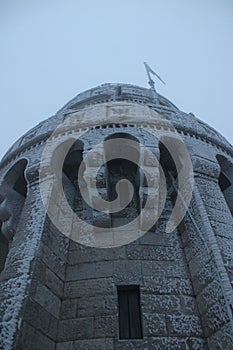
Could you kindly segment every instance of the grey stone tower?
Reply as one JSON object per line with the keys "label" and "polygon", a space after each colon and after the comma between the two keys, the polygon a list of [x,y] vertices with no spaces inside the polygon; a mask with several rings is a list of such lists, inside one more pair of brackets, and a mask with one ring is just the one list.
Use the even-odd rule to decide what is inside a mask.
{"label": "grey stone tower", "polygon": [[[18,140],[7,153],[0,164],[0,349],[5,350],[120,350],[173,349],[198,350],[233,349],[233,293],[232,289],[233,263],[233,148],[221,135],[191,114],[184,113],[166,99],[149,89],[125,84],[105,84],[80,94],[68,103],[54,116],[41,123]],[[182,142],[187,148],[193,168],[194,182],[189,204],[184,216],[171,232],[166,231],[167,223],[172,214],[178,197],[179,175],[184,165],[184,156],[180,146]],[[94,208],[96,197],[93,181],[94,172],[99,195],[109,201],[116,200],[116,183],[126,177],[132,184],[134,193],[129,203],[119,212],[102,211]],[[99,146],[104,140],[122,139],[118,152],[123,156],[114,158],[115,148]],[[143,211],[136,229],[125,225],[135,219]],[[91,203],[86,203],[81,194],[80,181],[85,189]],[[49,142],[53,147],[52,158],[46,157],[45,150]],[[98,148],[94,158],[87,160],[88,151]],[[113,158],[97,169],[101,161],[113,153]],[[127,152],[134,156],[135,163],[123,157]],[[162,210],[162,189],[166,185],[167,190]],[[148,194],[152,193],[153,203],[145,206]],[[128,193],[127,183],[122,183],[121,193]],[[145,178],[138,166],[137,160],[149,176]],[[161,165],[152,162],[153,154]],[[154,132],[163,136],[163,140],[154,136]],[[82,220],[78,223],[71,212]],[[177,160],[173,159],[172,153],[177,153]],[[77,174],[79,168],[81,173],[79,182]],[[57,164],[62,168],[56,174]],[[130,149],[132,140],[136,146]],[[41,192],[41,188],[47,188],[47,192]],[[148,228],[151,218],[155,219]],[[68,203],[71,210],[66,210]]]}

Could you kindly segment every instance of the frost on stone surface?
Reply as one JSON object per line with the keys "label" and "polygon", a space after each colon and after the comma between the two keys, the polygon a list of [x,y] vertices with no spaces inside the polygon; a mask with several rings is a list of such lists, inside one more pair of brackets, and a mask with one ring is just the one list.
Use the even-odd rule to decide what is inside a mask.
{"label": "frost on stone surface", "polygon": [[30,275],[30,269],[31,263],[35,255],[35,251],[38,246],[39,240],[43,227],[42,223],[43,221],[43,206],[41,205],[42,210],[38,211],[36,203],[31,206],[31,212],[27,222],[26,221],[24,239],[18,247],[18,251],[21,252],[22,260],[20,261],[20,265],[17,269],[17,277],[8,280],[3,282],[4,298],[1,307],[4,311],[4,313],[1,325],[0,342],[0,349],[11,350],[13,345],[15,335],[21,324],[20,312],[23,304],[31,276]]}

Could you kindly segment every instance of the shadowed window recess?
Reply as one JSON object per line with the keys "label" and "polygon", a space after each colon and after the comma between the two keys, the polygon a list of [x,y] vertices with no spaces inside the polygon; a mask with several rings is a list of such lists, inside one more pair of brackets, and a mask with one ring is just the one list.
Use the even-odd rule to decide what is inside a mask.
{"label": "shadowed window recess", "polygon": [[[175,139],[169,138],[165,138],[164,141],[159,143],[160,157],[160,164],[165,176],[167,189],[167,194],[172,200],[174,204],[177,196],[178,182],[177,176],[179,172],[182,167],[182,158],[184,158],[182,154],[183,152],[182,145],[180,141]],[[165,190],[162,184],[160,184],[160,190],[161,192]]]}
{"label": "shadowed window recess", "polygon": [[27,161],[25,160],[20,160],[9,170],[4,179],[0,191],[0,273],[4,269],[11,242],[17,230],[18,225],[27,195],[27,184],[25,176],[25,172]]}
{"label": "shadowed window recess", "polygon": [[[112,227],[120,226],[129,222],[137,217],[140,211],[139,190],[139,182],[140,180],[138,163],[140,154],[139,149],[139,144],[136,138],[126,133],[115,133],[105,140],[115,140],[120,139],[119,142],[113,143],[113,147],[105,147],[105,153],[106,159],[113,158],[112,160],[108,161],[105,168],[105,172],[107,181],[107,192],[108,200],[111,201],[117,199],[119,203],[119,208],[124,206],[124,209],[111,214],[111,223]],[[121,198],[117,198],[116,185],[120,180],[128,180],[133,186],[133,195],[132,199],[128,205],[125,205],[130,198],[129,186],[127,182],[122,181],[119,186],[120,188]]]}
{"label": "shadowed window recess", "polygon": [[1,273],[5,266],[6,259],[9,251],[9,241],[3,236],[1,230],[0,233],[0,273]]}
{"label": "shadowed window recess", "polygon": [[132,286],[117,286],[118,298],[118,304],[119,326],[119,339],[141,339],[143,338],[141,317],[140,296],[139,286],[130,285]]}
{"label": "shadowed window recess", "polygon": [[218,155],[217,158],[218,162],[220,166],[221,170],[218,180],[218,183],[224,197],[229,209],[233,217],[233,165],[229,160],[222,156]]}

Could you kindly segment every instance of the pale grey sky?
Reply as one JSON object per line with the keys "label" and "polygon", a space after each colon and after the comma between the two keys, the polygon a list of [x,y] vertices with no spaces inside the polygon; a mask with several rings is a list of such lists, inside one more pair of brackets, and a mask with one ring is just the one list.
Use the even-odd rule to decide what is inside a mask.
{"label": "pale grey sky", "polygon": [[147,61],[166,82],[166,87],[157,81],[157,90],[184,111],[193,113],[223,134],[233,144],[233,0],[227,0],[103,0],[0,0],[0,69],[1,141],[0,158],[4,154],[14,141],[31,128],[54,113],[79,92],[106,82],[123,82],[147,86],[147,79],[142,62]]}

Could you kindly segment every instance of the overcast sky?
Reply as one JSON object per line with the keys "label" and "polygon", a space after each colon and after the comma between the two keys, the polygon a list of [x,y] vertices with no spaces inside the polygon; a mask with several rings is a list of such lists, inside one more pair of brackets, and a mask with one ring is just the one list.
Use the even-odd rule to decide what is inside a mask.
{"label": "overcast sky", "polygon": [[108,82],[126,82],[147,87],[147,79],[143,64],[145,60],[166,82],[166,87],[157,81],[157,90],[185,112],[193,112],[196,116],[209,124],[222,133],[233,144],[233,0],[107,0],[0,0],[0,70],[1,142],[0,157],[2,157],[12,143],[24,133],[41,121],[52,115],[73,97],[83,90]]}

